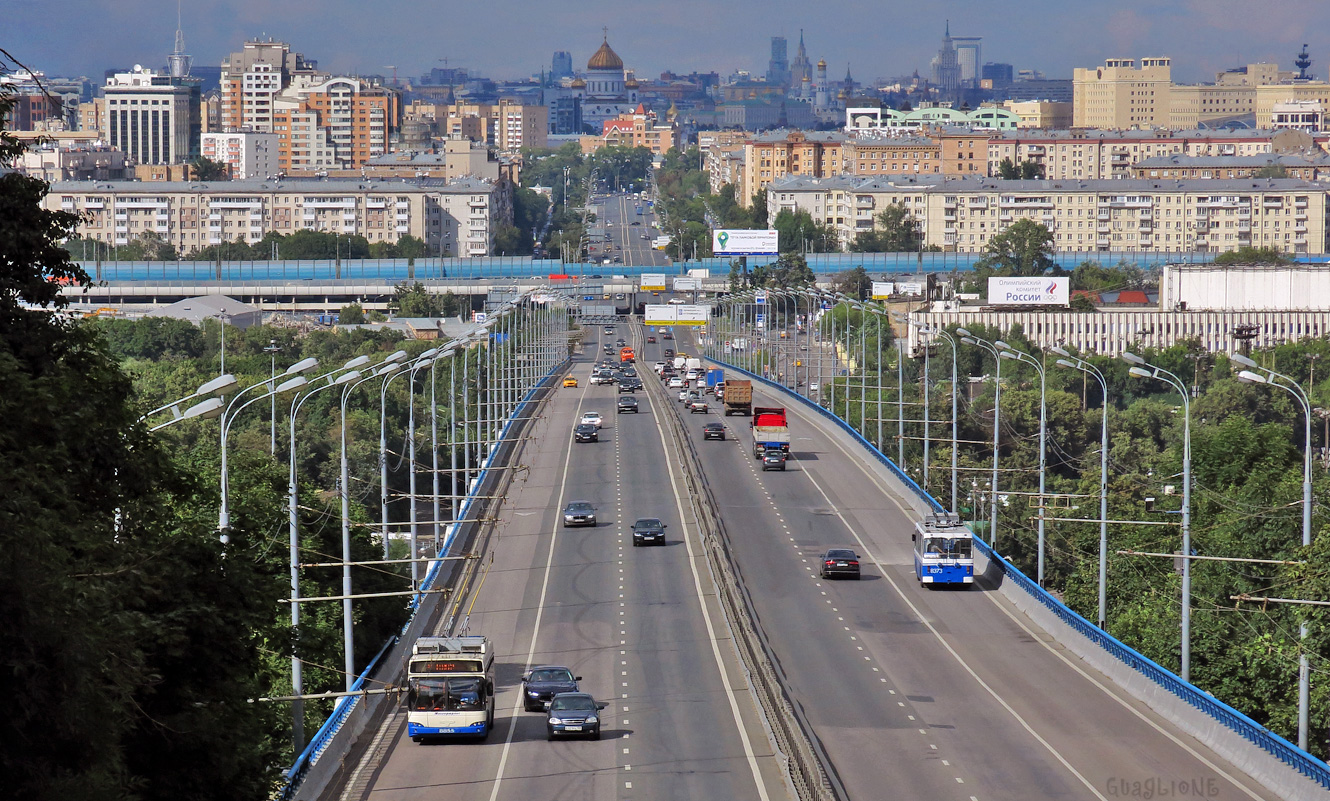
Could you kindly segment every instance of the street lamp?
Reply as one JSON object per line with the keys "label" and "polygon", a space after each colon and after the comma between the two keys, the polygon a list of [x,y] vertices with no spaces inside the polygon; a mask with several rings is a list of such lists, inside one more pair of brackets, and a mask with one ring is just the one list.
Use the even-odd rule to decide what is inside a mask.
{"label": "street lamp", "polygon": [[995,361],[993,435],[990,518],[989,546],[996,550],[996,537],[998,517],[998,494],[1000,425],[1000,387],[1001,359],[996,348],[985,340],[980,340],[964,328],[958,328],[956,332],[962,337],[962,342],[981,348],[991,355]]}
{"label": "street lamp", "polygon": [[1107,534],[1108,517],[1107,502],[1108,434],[1107,424],[1108,412],[1108,388],[1106,378],[1100,370],[1085,360],[1073,356],[1062,347],[1054,346],[1049,350],[1062,358],[1056,360],[1057,365],[1078,370],[1095,378],[1100,385],[1103,393],[1103,403],[1101,425],[1100,525],[1099,561],[1098,570],[1098,603],[1097,622],[1101,630],[1106,628],[1106,590]]}
{"label": "street lamp", "polygon": [[950,343],[952,350],[952,390],[951,394],[952,408],[951,484],[951,513],[956,514],[958,510],[958,502],[957,498],[958,488],[958,427],[957,402],[958,384],[957,361],[957,343],[955,337],[945,330],[927,325],[921,324],[919,329],[921,333],[941,336]]}
{"label": "street lamp", "polygon": [[1132,366],[1129,370],[1130,376],[1160,380],[1168,384],[1180,393],[1183,403],[1184,415],[1183,494],[1182,525],[1182,553],[1181,628],[1181,679],[1190,682],[1190,626],[1191,618],[1190,599],[1191,577],[1190,503],[1191,489],[1190,395],[1188,387],[1178,376],[1161,368],[1149,364],[1142,358],[1130,352],[1123,352],[1121,358]]}
{"label": "street lamp", "polygon": [[233,389],[238,383],[234,375],[224,374],[208,381],[198,387],[196,391],[184,397],[158,407],[141,416],[138,423],[169,409],[173,415],[171,420],[151,428],[150,431],[155,431],[185,419],[197,417],[204,419],[211,419],[219,416],[224,405],[224,401],[218,398],[210,398],[187,408],[182,412],[179,407],[186,402],[211,395],[221,395]]}
{"label": "street lamp", "polygon": [[[271,397],[270,428],[270,454],[275,456],[276,438],[276,396],[274,393]],[[269,345],[263,348],[263,351],[270,354],[270,381],[275,381],[276,374],[275,369],[275,354],[282,350],[275,339],[271,339]]]}
{"label": "street lamp", "polygon": [[1047,421],[1046,390],[1046,372],[1041,362],[1030,355],[1014,349],[1004,341],[998,340],[994,344],[998,349],[1001,357],[1018,361],[1031,365],[1038,371],[1040,377],[1041,393],[1039,441],[1039,511],[1037,521],[1037,582],[1041,588],[1044,582],[1045,550],[1045,504]]}
{"label": "street lamp", "polygon": [[[292,643],[298,644],[298,630],[300,619],[298,480],[296,458],[296,421],[300,408],[317,392],[356,380],[361,375],[356,369],[369,362],[368,356],[360,356],[349,361],[344,365],[313,380],[314,388],[302,395],[293,396],[289,421],[289,464],[288,487],[289,535],[289,565],[292,596],[291,611],[291,627],[296,636]],[[295,752],[299,754],[304,744],[303,719],[303,700],[299,699],[303,692],[303,664],[293,644],[292,665],[292,678],[293,694],[296,698],[293,708],[293,739]]]}
{"label": "street lamp", "polygon": [[[1236,353],[1231,356],[1232,360],[1252,369],[1240,371],[1238,377],[1243,382],[1273,386],[1284,390],[1294,397],[1302,408],[1305,416],[1304,464],[1303,478],[1302,543],[1304,547],[1311,545],[1312,509],[1312,460],[1311,435],[1313,410],[1308,396],[1303,388],[1292,378],[1263,367],[1248,357]],[[1306,643],[1309,632],[1309,625],[1305,620],[1300,623],[1300,634],[1303,644],[1299,658],[1298,745],[1304,750],[1308,749],[1309,707],[1309,665],[1306,649]],[[1263,375],[1251,371],[1259,370]]]}

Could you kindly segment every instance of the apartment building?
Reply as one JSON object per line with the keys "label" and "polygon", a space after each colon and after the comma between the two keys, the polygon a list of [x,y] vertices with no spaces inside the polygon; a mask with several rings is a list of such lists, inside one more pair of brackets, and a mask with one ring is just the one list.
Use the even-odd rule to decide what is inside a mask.
{"label": "apartment building", "polygon": [[1260,177],[1274,171],[1283,173],[1279,176],[1307,181],[1314,181],[1330,176],[1330,156],[1318,149],[1315,153],[1299,154],[1271,154],[1260,156],[1188,156],[1182,155],[1162,156],[1141,160],[1131,167],[1132,178],[1140,179],[1213,179],[1217,178],[1236,179]]}
{"label": "apartment building", "polygon": [[805,210],[818,221],[836,227],[843,243],[873,226],[876,215],[891,204],[904,205],[921,224],[926,244],[957,252],[981,253],[993,237],[1021,218],[1044,224],[1054,236],[1053,249],[1065,252],[1225,252],[1244,246],[1276,248],[1289,253],[1319,255],[1330,253],[1327,237],[1327,193],[1321,184],[1292,179],[1194,180],[1005,181],[983,178],[930,178],[921,176],[812,178],[789,175],[768,185],[768,211],[771,221],[782,210]]}
{"label": "apartment building", "polygon": [[548,145],[549,110],[546,106],[525,104],[511,99],[500,99],[498,103],[463,103],[436,106],[432,109],[421,108],[422,112],[431,112],[440,134],[448,138],[462,137],[493,146],[503,152],[516,152],[525,147],[543,148]]}
{"label": "apartment building", "polygon": [[1075,68],[1073,75],[1073,126],[1079,128],[1117,129],[1169,127],[1171,120],[1171,67],[1169,58],[1149,57],[1140,59],[1140,65],[1133,59],[1110,59],[1098,68]]}
{"label": "apartment building", "polygon": [[715,143],[705,151],[705,167],[707,171],[710,190],[713,194],[719,193],[726,184],[734,184],[737,197],[743,181],[744,159],[744,145],[740,144],[722,146]]}
{"label": "apartment building", "polygon": [[201,134],[200,153],[205,158],[228,165],[232,178],[243,179],[274,176],[281,170],[278,162],[279,146],[278,135],[273,133],[239,132],[224,133],[210,132]]}
{"label": "apartment building", "polygon": [[[846,140],[842,146],[844,172],[863,176],[916,174],[943,175],[943,148],[939,142],[922,136],[885,136],[879,137],[862,136]],[[986,174],[987,162],[985,154],[983,168]]]}
{"label": "apartment building", "polygon": [[1046,129],[1061,130],[1070,129],[1073,124],[1073,103],[1041,100],[1007,100],[1002,106],[1018,116],[1018,128],[1023,129]]}
{"label": "apartment building", "polygon": [[1009,159],[1016,163],[1032,161],[1044,167],[1044,178],[1100,180],[1131,177],[1133,165],[1142,160],[1170,155],[1252,157],[1280,150],[1305,148],[1316,145],[1311,136],[1294,137],[1300,132],[1204,130],[1171,131],[1163,130],[1094,131],[1070,130],[1066,131],[1028,131],[992,135],[988,147],[988,170],[993,176],[1002,160]]}
{"label": "apartment building", "polygon": [[104,89],[103,108],[106,114],[99,129],[109,144],[125,153],[127,159],[134,163],[155,165],[176,164],[188,161],[199,154],[200,122],[200,96],[198,83],[185,82],[167,75],[137,66],[129,72],[115,74],[108,78]]}
{"label": "apartment building", "polygon": [[261,132],[273,132],[274,99],[299,75],[313,76],[317,74],[317,62],[306,61],[301,54],[291,52],[289,43],[268,41],[246,41],[240,52],[232,53],[223,61],[220,81],[221,89],[221,127],[227,131],[251,130]]}
{"label": "apartment building", "polygon": [[838,175],[844,171],[843,148],[848,137],[843,133],[779,129],[754,136],[745,143],[743,181],[737,194],[740,203],[747,206],[754,194],[775,180],[788,175],[801,175],[813,177],[824,177]]}
{"label": "apartment building", "polygon": [[273,133],[278,137],[278,165],[281,170],[358,167],[370,159],[388,152],[389,137],[400,123],[400,94],[395,90],[347,77],[301,76],[272,101]]}
{"label": "apartment building", "polygon": [[17,171],[50,183],[59,181],[124,179],[126,175],[126,161],[124,152],[103,145],[61,146],[42,144],[23,152],[15,164]]}
{"label": "apartment building", "polygon": [[173,245],[183,254],[226,241],[258,242],[269,232],[288,234],[304,229],[364,237],[371,242],[395,242],[405,234],[425,240],[432,253],[469,257],[490,255],[497,228],[512,222],[511,185],[470,179],[447,182],[441,180],[290,179],[201,183],[177,182],[146,183],[129,181],[55,183],[43,201],[44,208],[83,214],[79,234],[119,246],[150,232]]}
{"label": "apartment building", "polygon": [[655,112],[646,110],[645,105],[639,104],[633,112],[620,114],[616,118],[603,121],[603,132],[600,136],[586,135],[579,138],[583,154],[593,153],[603,147],[616,146],[645,148],[655,154],[663,154],[681,145],[681,131],[675,122],[660,123]]}

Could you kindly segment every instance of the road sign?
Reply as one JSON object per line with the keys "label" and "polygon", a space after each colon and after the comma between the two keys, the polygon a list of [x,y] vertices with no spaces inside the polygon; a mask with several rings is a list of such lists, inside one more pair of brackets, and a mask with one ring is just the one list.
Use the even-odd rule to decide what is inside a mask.
{"label": "road sign", "polygon": [[644,323],[649,326],[672,325],[676,324],[678,306],[665,304],[646,304],[644,311]]}
{"label": "road sign", "polygon": [[640,291],[661,290],[666,289],[666,278],[665,274],[651,274],[643,273],[640,278]]}
{"label": "road sign", "polygon": [[755,293],[754,303],[759,304],[765,304],[767,296],[767,292],[764,290],[758,290]]}
{"label": "road sign", "polygon": [[708,320],[710,316],[710,307],[705,305],[689,305],[685,304],[676,306],[676,324],[685,325],[704,325]]}
{"label": "road sign", "polygon": [[875,282],[872,282],[872,299],[877,300],[887,299],[894,293],[895,287],[894,283],[890,282]]}
{"label": "road sign", "polygon": [[697,291],[701,288],[699,279],[688,277],[676,277],[673,281],[673,291],[677,292],[686,291]]}

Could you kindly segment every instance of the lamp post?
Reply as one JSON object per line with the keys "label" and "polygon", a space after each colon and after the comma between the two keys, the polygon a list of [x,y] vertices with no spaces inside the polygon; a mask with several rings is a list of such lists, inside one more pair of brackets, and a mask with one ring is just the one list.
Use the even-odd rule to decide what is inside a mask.
{"label": "lamp post", "polygon": [[419,585],[418,562],[418,519],[416,478],[417,468],[415,432],[414,391],[416,374],[425,367],[431,367],[431,375],[438,348],[434,348],[421,353],[409,371],[408,388],[408,430],[410,550],[412,581],[412,590],[417,589]]}
{"label": "lamp post", "polygon": [[392,374],[401,368],[400,360],[406,357],[406,352],[399,350],[389,355],[370,373],[356,381],[343,384],[340,406],[340,492],[343,559],[343,608],[345,685],[349,692],[355,680],[354,661],[354,639],[352,609],[352,600],[349,492],[349,466],[347,450],[347,429],[346,420],[347,406],[350,395],[357,387],[373,379]]}
{"label": "lamp post", "polygon": [[[1252,369],[1239,371],[1239,379],[1248,383],[1269,385],[1285,390],[1297,400],[1305,415],[1304,457],[1302,491],[1303,497],[1302,522],[1302,543],[1304,547],[1312,545],[1312,457],[1311,438],[1313,409],[1309,398],[1304,389],[1293,378],[1263,367],[1244,355],[1235,353],[1230,357],[1236,362]],[[1299,659],[1298,716],[1298,746],[1304,750],[1308,749],[1309,723],[1309,664],[1305,646],[1309,632],[1309,625],[1305,620],[1300,623],[1300,637],[1303,643]]]}
{"label": "lamp post", "polygon": [[[270,455],[275,456],[276,430],[276,394],[271,394],[271,401],[270,426]],[[270,381],[275,381],[276,374],[275,369],[275,354],[283,349],[277,343],[275,339],[271,339],[270,344],[262,350],[270,354]]]}
{"label": "lamp post", "polygon": [[[309,381],[299,374],[316,366],[318,360],[311,357],[302,360],[290,366],[282,376],[293,376],[276,387],[272,386],[273,381],[256,383],[235,394],[221,414],[220,437],[220,472],[221,498],[218,529],[222,534],[223,543],[230,540],[226,533],[230,523],[229,508],[229,479],[227,449],[230,428],[239,412],[250,405],[271,395],[280,394],[305,386]],[[254,389],[267,387],[267,391],[248,400],[236,408],[236,405],[245,394]]]}
{"label": "lamp post", "polygon": [[1037,522],[1037,583],[1042,587],[1044,582],[1045,566],[1045,511],[1047,420],[1046,391],[1046,372],[1041,362],[1030,355],[1015,349],[1003,341],[999,340],[994,343],[1001,357],[1023,362],[1034,367],[1039,374],[1041,395],[1039,439],[1039,491],[1038,496],[1039,508]]}
{"label": "lamp post", "polygon": [[1001,360],[997,349],[987,341],[978,339],[964,328],[958,328],[957,332],[964,343],[979,347],[989,353],[995,361],[993,436],[990,516],[989,546],[997,550],[996,539],[999,506],[998,499],[1000,424],[1000,386]]}
{"label": "lamp post", "polygon": [[1078,370],[1085,374],[1093,376],[1101,386],[1103,401],[1101,428],[1100,525],[1099,560],[1098,571],[1098,601],[1097,624],[1102,629],[1106,629],[1106,567],[1108,542],[1107,531],[1108,519],[1107,496],[1108,438],[1107,418],[1108,414],[1108,388],[1106,378],[1098,368],[1084,360],[1073,356],[1062,347],[1052,346],[1049,351],[1064,358],[1056,360],[1057,365]]}
{"label": "lamp post", "polygon": [[1177,375],[1147,363],[1144,359],[1130,352],[1124,352],[1120,358],[1132,365],[1128,373],[1135,377],[1155,379],[1166,383],[1179,392],[1182,398],[1184,411],[1183,495],[1182,524],[1182,553],[1181,626],[1181,666],[1180,677],[1190,683],[1190,633],[1191,615],[1190,600],[1191,578],[1191,547],[1190,531],[1191,465],[1190,420],[1190,394],[1187,386]]}
{"label": "lamp post", "polygon": [[350,381],[356,380],[361,374],[356,369],[369,362],[368,356],[360,356],[312,381],[314,388],[304,394],[293,396],[289,418],[289,464],[288,487],[289,537],[289,561],[291,594],[291,625],[294,638],[292,658],[292,693],[296,698],[293,703],[293,735],[294,751],[299,754],[304,744],[303,715],[303,664],[298,652],[300,613],[298,485],[296,457],[296,423],[299,410],[313,395],[322,390],[341,386]]}
{"label": "lamp post", "polygon": [[951,484],[951,512],[955,515],[958,511],[958,421],[957,406],[958,381],[957,362],[957,343],[955,337],[945,330],[925,325],[920,325],[920,332],[941,336],[950,343],[952,351],[952,374],[951,378],[952,386],[951,398],[952,404]]}

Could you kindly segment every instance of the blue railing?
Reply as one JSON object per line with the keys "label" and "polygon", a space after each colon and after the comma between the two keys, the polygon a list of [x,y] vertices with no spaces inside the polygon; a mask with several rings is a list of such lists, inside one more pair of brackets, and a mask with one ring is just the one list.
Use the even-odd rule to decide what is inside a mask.
{"label": "blue railing", "polygon": [[[286,801],[293,797],[311,766],[316,762],[340,730],[356,705],[364,699],[361,695],[340,697],[333,711],[284,775],[285,783],[278,795],[279,801]],[[468,522],[467,515],[477,499],[476,494],[483,486],[498,450],[494,448],[477,474],[475,488],[469,492],[459,510],[459,514],[441,546],[440,555],[447,555],[463,523]],[[390,638],[371,661],[350,688],[351,692],[359,691],[377,668],[380,660],[400,639],[412,625],[420,599],[419,595],[413,597],[411,604],[413,611],[398,634]],[[549,371],[523,397],[500,431],[499,440],[504,440],[513,424],[519,420],[536,393],[555,375],[562,371],[568,360],[564,360]],[[421,590],[430,590],[441,573],[444,563],[441,559],[434,562],[421,583]]]}
{"label": "blue railing", "polygon": [[[1105,632],[1087,620],[1041,587],[977,537],[974,545],[1011,580],[1070,627],[1128,666],[1198,710],[1210,716],[1249,742],[1265,751],[1311,780],[1330,791],[1330,766],[1256,722],[1238,710],[1209,695]],[[830,421],[855,439],[905,484],[908,489],[935,511],[945,511],[944,507],[915,482],[889,458],[844,420],[827,409],[784,386],[732,364],[709,358],[715,364],[738,372],[793,398]]]}

